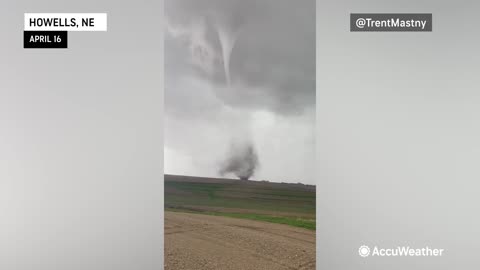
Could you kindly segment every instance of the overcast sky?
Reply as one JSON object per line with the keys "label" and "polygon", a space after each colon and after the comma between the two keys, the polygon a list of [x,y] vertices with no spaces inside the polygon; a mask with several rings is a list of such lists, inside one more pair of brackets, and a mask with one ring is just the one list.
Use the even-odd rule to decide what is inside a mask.
{"label": "overcast sky", "polygon": [[165,64],[165,173],[205,176],[218,176],[219,167],[229,149],[231,142],[239,139],[251,141],[256,149],[260,165],[253,178],[274,181],[315,183],[314,175],[315,75],[315,0],[279,1],[211,0],[205,1],[183,0],[168,0],[166,6]]}

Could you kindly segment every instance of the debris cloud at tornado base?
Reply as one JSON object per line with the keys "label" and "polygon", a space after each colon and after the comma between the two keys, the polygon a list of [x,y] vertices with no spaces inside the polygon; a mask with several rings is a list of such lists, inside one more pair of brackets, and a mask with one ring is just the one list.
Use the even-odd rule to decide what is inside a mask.
{"label": "debris cloud at tornado base", "polygon": [[219,173],[222,177],[227,174],[233,174],[241,180],[248,180],[254,175],[256,170],[259,166],[259,161],[257,153],[255,148],[253,144],[249,142],[240,142],[236,141],[231,144],[226,157],[222,163],[220,167]]}

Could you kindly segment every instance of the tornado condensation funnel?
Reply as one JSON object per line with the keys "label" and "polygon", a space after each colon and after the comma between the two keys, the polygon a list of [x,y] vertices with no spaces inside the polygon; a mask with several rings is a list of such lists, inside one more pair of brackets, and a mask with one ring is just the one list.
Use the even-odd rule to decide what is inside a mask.
{"label": "tornado condensation funnel", "polygon": [[221,45],[223,61],[224,69],[227,84],[230,88],[231,83],[230,66],[230,58],[238,36],[239,30],[233,30],[229,28],[218,23],[216,23],[216,27],[219,39]]}

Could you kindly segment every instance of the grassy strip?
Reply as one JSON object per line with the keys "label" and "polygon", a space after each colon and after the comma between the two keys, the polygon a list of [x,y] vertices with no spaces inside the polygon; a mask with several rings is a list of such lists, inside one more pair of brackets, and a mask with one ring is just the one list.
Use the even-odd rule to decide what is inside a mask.
{"label": "grassy strip", "polygon": [[223,216],[227,217],[244,219],[260,221],[268,222],[272,223],[283,224],[307,229],[312,230],[316,230],[316,224],[315,220],[307,220],[298,218],[288,217],[283,217],[266,215],[250,213],[232,213],[212,212],[208,212],[186,211],[175,209],[166,209],[167,211],[182,212],[211,215],[216,216]]}
{"label": "grassy strip", "polygon": [[231,213],[211,212],[210,215],[221,216],[253,220],[262,221],[273,223],[290,225],[291,226],[299,227],[311,230],[316,230],[316,222],[314,221],[306,220],[297,218],[289,217],[282,217],[265,215],[248,213]]}

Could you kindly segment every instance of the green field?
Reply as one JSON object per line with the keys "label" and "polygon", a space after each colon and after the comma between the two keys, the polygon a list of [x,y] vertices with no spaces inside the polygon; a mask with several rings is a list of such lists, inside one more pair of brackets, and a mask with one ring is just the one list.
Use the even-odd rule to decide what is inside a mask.
{"label": "green field", "polygon": [[232,217],[284,224],[315,230],[315,187],[301,184],[285,184],[260,181],[244,181],[225,179],[206,178],[170,175],[165,175],[165,210],[170,211],[176,211]]}

